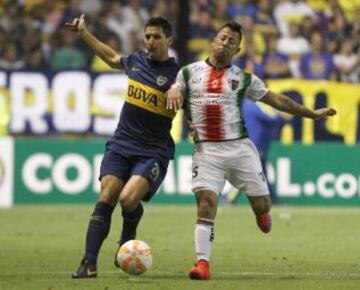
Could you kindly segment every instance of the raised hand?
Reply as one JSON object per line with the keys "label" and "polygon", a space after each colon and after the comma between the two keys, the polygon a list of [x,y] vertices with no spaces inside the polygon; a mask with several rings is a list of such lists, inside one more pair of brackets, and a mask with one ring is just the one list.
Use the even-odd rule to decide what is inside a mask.
{"label": "raised hand", "polygon": [[336,115],[337,113],[335,109],[331,108],[322,108],[314,111],[315,115],[313,119],[315,119],[316,120],[325,118]]}
{"label": "raised hand", "polygon": [[73,23],[65,23],[65,27],[66,27],[70,30],[76,32],[80,33],[79,34],[86,29],[85,19],[85,15],[84,14],[80,14],[82,15],[78,18],[76,18],[71,22]]}

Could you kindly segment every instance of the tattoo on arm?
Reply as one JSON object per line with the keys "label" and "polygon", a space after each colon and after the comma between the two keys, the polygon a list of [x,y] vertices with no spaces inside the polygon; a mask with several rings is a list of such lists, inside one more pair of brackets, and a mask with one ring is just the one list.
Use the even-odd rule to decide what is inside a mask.
{"label": "tattoo on arm", "polygon": [[276,92],[269,91],[266,95],[261,101],[281,111],[292,114],[293,115],[311,118],[314,117],[314,111],[302,105],[297,103],[288,97],[282,94],[274,93]]}

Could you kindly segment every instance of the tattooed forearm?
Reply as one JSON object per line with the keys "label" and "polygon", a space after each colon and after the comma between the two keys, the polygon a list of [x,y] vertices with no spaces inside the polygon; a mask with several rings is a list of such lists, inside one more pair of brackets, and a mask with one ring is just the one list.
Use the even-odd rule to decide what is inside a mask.
{"label": "tattooed forearm", "polygon": [[311,118],[314,118],[316,114],[315,114],[313,110],[309,109],[302,105],[295,102],[287,96],[269,91],[267,94],[261,101],[268,104],[281,111],[294,115]]}

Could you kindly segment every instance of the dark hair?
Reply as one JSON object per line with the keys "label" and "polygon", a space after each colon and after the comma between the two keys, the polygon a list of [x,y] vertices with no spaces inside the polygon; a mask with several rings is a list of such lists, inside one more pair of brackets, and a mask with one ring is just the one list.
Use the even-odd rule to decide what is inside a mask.
{"label": "dark hair", "polygon": [[148,27],[149,26],[161,27],[166,37],[170,37],[172,34],[172,28],[170,24],[165,18],[160,17],[156,17],[154,18],[150,18],[147,23],[146,23],[144,28]]}
{"label": "dark hair", "polygon": [[235,21],[231,21],[226,23],[217,30],[216,35],[223,29],[225,28],[229,28],[232,31],[238,33],[240,37],[239,38],[239,43],[241,42],[242,38],[242,26],[236,22]]}

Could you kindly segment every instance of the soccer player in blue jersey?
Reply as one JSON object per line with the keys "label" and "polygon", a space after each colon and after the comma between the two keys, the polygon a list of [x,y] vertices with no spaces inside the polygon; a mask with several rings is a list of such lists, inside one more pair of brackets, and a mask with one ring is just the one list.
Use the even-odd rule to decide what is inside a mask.
{"label": "soccer player in blue jersey", "polygon": [[72,279],[97,277],[97,258],[102,244],[109,233],[112,213],[116,205],[120,201],[123,220],[123,225],[118,247],[127,241],[136,238],[136,230],[143,213],[143,207],[140,201],[149,201],[160,185],[166,174],[169,160],[173,158],[174,152],[174,143],[170,134],[172,120],[175,114],[174,112],[166,109],[166,102],[165,93],[174,81],[177,73],[178,67],[174,59],[169,57],[168,50],[171,43],[171,25],[164,18],[151,18],[146,24],[144,30],[144,40],[146,51],[138,51],[126,56],[120,55],[89,32],[84,21],[84,14],[65,25],[71,30],[76,31],[79,35],[93,50],[99,57],[112,67],[125,70],[129,78],[127,95],[116,131],[107,143],[100,170],[101,192],[90,219],[87,231],[85,253],[78,270],[72,274]]}

